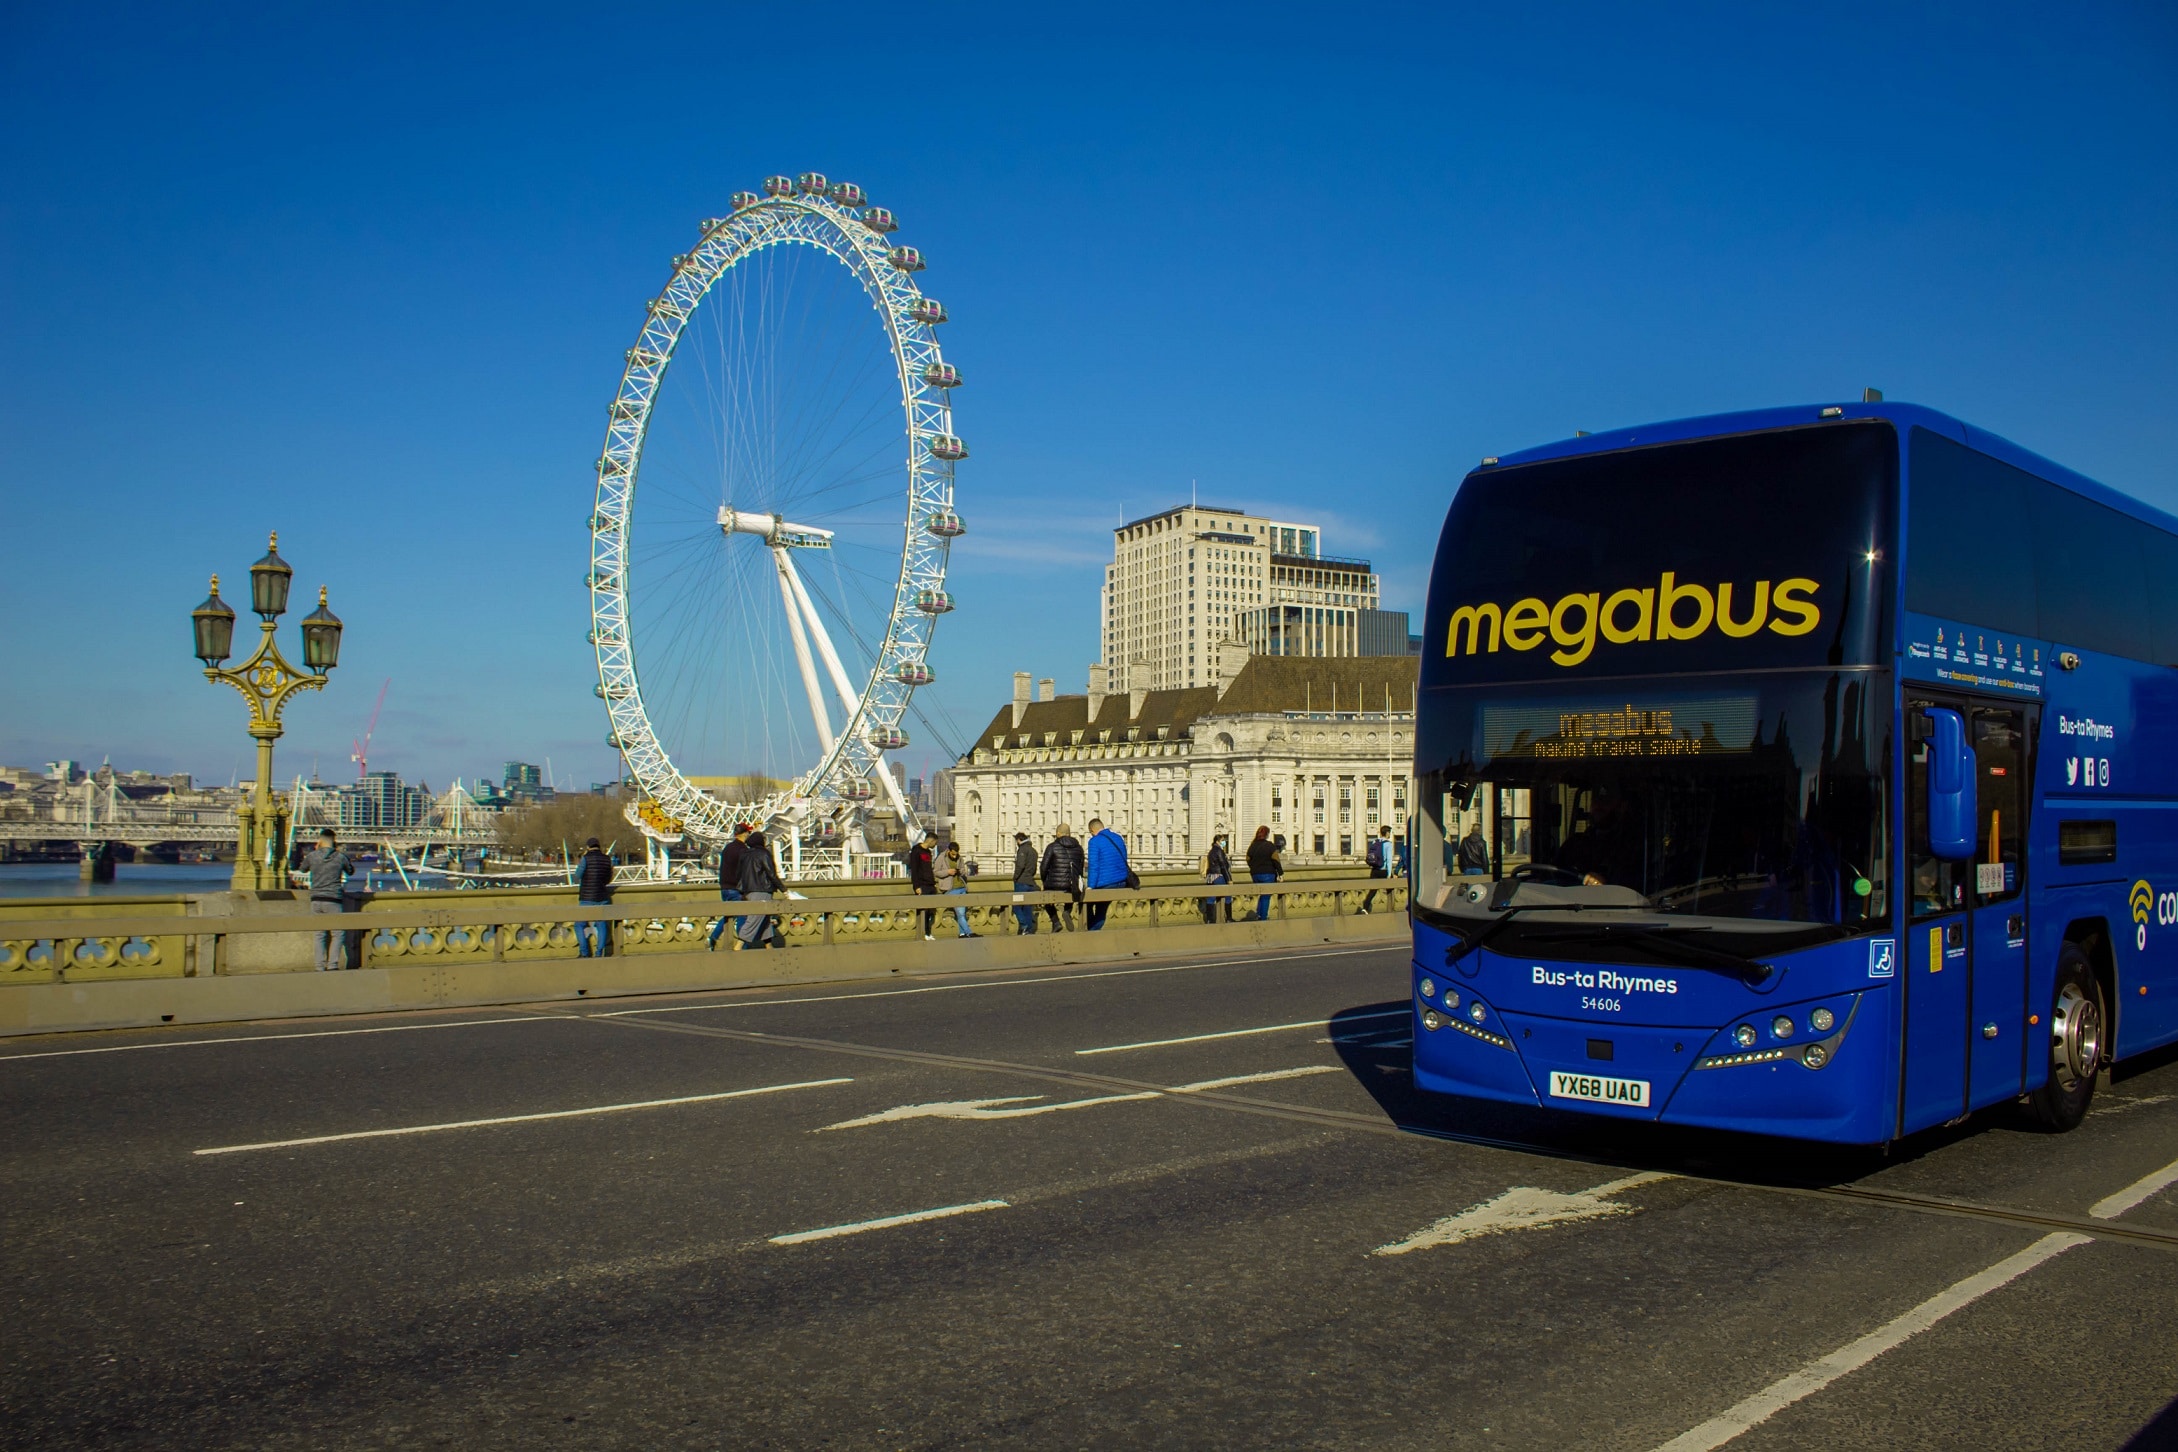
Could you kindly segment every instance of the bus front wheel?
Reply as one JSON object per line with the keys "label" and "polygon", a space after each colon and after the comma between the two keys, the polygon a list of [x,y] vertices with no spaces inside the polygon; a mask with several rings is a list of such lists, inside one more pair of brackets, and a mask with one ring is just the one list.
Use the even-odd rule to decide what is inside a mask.
{"label": "bus front wheel", "polygon": [[2106,1050],[2106,1022],[2101,989],[2083,950],[2068,941],[2060,951],[2049,1028],[2049,1074],[2046,1084],[2030,1096],[2029,1107],[2036,1121],[2061,1132],[2075,1128],[2086,1116],[2099,1070],[2103,1067]]}

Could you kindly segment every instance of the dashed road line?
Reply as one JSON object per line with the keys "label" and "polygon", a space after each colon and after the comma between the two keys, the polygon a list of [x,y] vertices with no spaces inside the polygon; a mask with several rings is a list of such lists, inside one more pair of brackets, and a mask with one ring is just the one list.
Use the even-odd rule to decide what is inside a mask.
{"label": "dashed road line", "polygon": [[853,1083],[851,1078],[837,1077],[745,1089],[581,1108],[412,1126],[378,1129],[196,1149],[195,1156],[214,1156],[360,1140],[412,1135],[591,1116],[764,1095],[802,1089]]}
{"label": "dashed road line", "polygon": [[773,1236],[768,1243],[775,1245],[790,1245],[845,1236],[910,1224],[1009,1207],[1009,1201],[992,1199],[883,1217],[865,1221]]}
{"label": "dashed road line", "polygon": [[[2025,1249],[1957,1283],[1860,1338],[1773,1383],[1712,1418],[1660,1446],[1656,1452],[1712,1452],[1787,1407],[1828,1386],[1993,1291],[2011,1283],[2043,1263],[2093,1239],[2088,1233],[2056,1232],[2046,1234]],[[2177,1161],[2096,1202],[2087,1212],[2094,1219],[2112,1219],[2178,1182]]]}
{"label": "dashed road line", "polygon": [[[1129,1043],[1074,1050],[1076,1056],[1088,1056],[1150,1048],[1180,1045],[1272,1033],[1323,1028],[1332,1020],[1313,1019],[1308,1021],[1207,1033],[1160,1040]],[[1404,1017],[1410,1010],[1403,1009],[1356,1015],[1338,1021],[1344,1023],[1381,1018]]]}

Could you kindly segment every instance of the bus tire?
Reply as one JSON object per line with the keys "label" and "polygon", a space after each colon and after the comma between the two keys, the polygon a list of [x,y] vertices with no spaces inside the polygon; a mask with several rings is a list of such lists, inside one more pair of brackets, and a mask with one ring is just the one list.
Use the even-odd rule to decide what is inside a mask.
{"label": "bus tire", "polygon": [[2107,1019],[2101,987],[2083,950],[2076,943],[2066,942],[2060,952],[2048,1026],[2049,1070],[2047,1082],[2029,1096],[2029,1111],[2037,1122],[2058,1132],[2070,1131],[2086,1117],[2099,1071],[2105,1067],[2107,1054]]}

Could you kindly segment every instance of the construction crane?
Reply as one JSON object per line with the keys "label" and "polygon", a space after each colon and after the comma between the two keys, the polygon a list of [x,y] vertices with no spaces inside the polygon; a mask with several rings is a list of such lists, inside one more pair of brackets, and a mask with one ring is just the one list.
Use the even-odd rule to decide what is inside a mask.
{"label": "construction crane", "polygon": [[380,689],[368,724],[361,738],[353,743],[351,759],[358,767],[358,781],[368,775],[367,760],[368,749],[391,679],[387,678]]}

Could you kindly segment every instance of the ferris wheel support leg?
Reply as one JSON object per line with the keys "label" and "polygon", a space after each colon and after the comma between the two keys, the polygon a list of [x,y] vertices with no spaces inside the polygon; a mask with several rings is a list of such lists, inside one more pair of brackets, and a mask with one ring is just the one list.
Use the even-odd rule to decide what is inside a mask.
{"label": "ferris wheel support leg", "polygon": [[[790,560],[783,563],[784,576],[795,595],[835,689],[845,709],[850,728],[860,712],[861,702],[806,589]],[[882,767],[876,773],[892,804],[905,824],[913,820],[899,786],[888,769]]]}
{"label": "ferris wheel support leg", "polygon": [[835,740],[797,600],[796,580],[786,549],[774,546],[773,550],[782,595],[796,657],[818,734],[825,752],[830,752]]}

